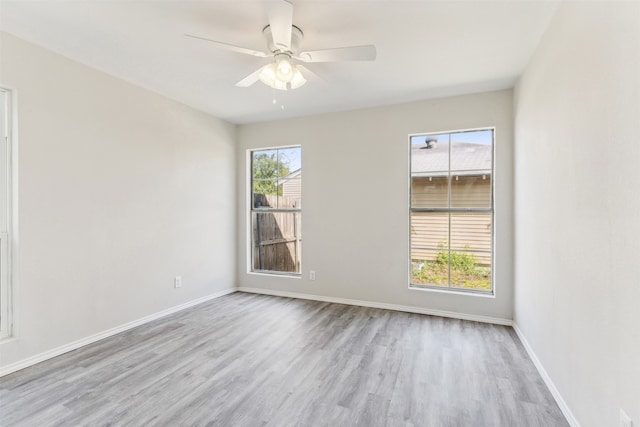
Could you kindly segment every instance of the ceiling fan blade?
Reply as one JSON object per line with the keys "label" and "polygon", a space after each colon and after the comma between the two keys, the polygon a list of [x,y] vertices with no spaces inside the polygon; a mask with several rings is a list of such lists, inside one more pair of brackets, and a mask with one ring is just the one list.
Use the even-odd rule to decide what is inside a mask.
{"label": "ceiling fan blade", "polygon": [[270,0],[266,1],[268,18],[273,40],[276,47],[287,52],[291,49],[291,36],[293,21],[293,5],[289,1],[283,0]]}
{"label": "ceiling fan blade", "polygon": [[236,83],[235,86],[240,87],[248,87],[252,85],[258,81],[260,72],[267,66],[263,66],[243,79]]}
{"label": "ceiling fan blade", "polygon": [[225,43],[203,37],[198,36],[189,34],[185,34],[185,36],[209,42],[220,48],[237,53],[241,53],[263,58],[271,55],[264,52],[253,50],[254,49],[245,48]]}
{"label": "ceiling fan blade", "polygon": [[372,61],[376,59],[376,47],[373,45],[365,45],[361,46],[357,46],[309,51],[300,53],[296,58],[304,62],[325,62],[348,61]]}

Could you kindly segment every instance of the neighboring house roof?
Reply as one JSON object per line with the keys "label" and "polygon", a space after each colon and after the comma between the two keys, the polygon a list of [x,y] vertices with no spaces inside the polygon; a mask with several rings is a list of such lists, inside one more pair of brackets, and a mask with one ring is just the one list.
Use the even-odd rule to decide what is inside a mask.
{"label": "neighboring house roof", "polygon": [[431,148],[427,148],[427,144],[412,144],[411,149],[411,170],[413,176],[439,176],[446,175],[450,165],[451,171],[457,175],[474,175],[482,173],[485,174],[491,172],[492,146],[474,143],[458,142],[454,142],[451,148],[451,166],[449,163],[449,142],[440,142]]}
{"label": "neighboring house roof", "polygon": [[297,179],[301,178],[301,168],[300,168],[291,172],[287,175],[278,179],[278,184],[280,184],[288,181],[292,179]]}

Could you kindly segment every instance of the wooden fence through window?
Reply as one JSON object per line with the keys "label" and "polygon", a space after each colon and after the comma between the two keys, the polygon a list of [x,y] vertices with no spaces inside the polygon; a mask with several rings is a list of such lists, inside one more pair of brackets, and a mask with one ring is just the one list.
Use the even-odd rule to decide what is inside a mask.
{"label": "wooden fence through window", "polygon": [[[301,212],[272,212],[255,210],[252,214],[253,240],[253,270],[300,273],[301,236]],[[254,206],[266,207],[287,206],[294,206],[295,199],[283,196],[254,194]]]}

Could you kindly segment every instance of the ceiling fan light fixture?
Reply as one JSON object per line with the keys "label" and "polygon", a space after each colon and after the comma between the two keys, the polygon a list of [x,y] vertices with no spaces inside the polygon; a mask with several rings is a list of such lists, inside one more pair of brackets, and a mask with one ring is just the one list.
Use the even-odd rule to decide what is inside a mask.
{"label": "ceiling fan light fixture", "polygon": [[264,67],[263,67],[258,76],[259,79],[266,85],[276,89],[282,90],[286,90],[286,84],[280,81],[277,76],[277,68],[276,63],[271,63]]}
{"label": "ceiling fan light fixture", "polygon": [[305,84],[307,80],[304,77],[298,68],[294,66],[294,69],[292,78],[290,84],[292,89],[295,89],[300,87]]}
{"label": "ceiling fan light fixture", "polygon": [[294,68],[290,62],[288,58],[284,57],[285,58],[277,58],[277,63],[276,72],[278,79],[287,83],[291,81],[293,77]]}
{"label": "ceiling fan light fixture", "polygon": [[283,82],[279,80],[276,80],[274,85],[273,87],[274,89],[283,90],[287,90],[287,83]]}
{"label": "ceiling fan light fixture", "polygon": [[288,75],[283,78],[281,77],[281,73],[279,70],[279,66],[285,61],[282,60],[269,64],[262,68],[262,69],[258,75],[259,80],[263,82],[266,85],[274,89],[283,90],[287,90],[288,88],[295,89],[305,84],[306,80],[298,68],[294,65],[287,61],[289,69]]}

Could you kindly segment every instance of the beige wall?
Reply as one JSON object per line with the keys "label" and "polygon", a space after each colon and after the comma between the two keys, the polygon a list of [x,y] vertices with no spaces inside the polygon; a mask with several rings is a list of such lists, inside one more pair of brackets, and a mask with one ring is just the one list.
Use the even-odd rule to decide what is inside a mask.
{"label": "beige wall", "polygon": [[[238,282],[240,286],[272,290],[411,306],[506,319],[512,317],[512,90],[501,91],[280,121],[239,126],[237,160],[238,204]],[[496,297],[492,298],[409,289],[408,135],[412,133],[443,131],[496,126]],[[298,279],[247,274],[247,173],[246,150],[251,149],[298,144],[302,146],[303,183],[302,252],[302,278]],[[316,271],[316,281],[309,280],[309,270]]]}
{"label": "beige wall", "polygon": [[626,410],[636,425],[640,424],[640,177],[640,4],[636,2],[575,2],[561,6],[517,87],[515,107],[515,160],[516,196],[515,321],[578,422],[585,427],[619,426],[619,408]]}
{"label": "beige wall", "polygon": [[[234,286],[235,244],[234,126],[0,32],[0,83],[16,90],[18,104],[19,134],[18,194],[19,218],[18,282],[14,284],[15,339],[0,344],[0,365],[4,366],[174,306],[226,289]],[[183,288],[173,288],[174,276],[182,276]]]}

